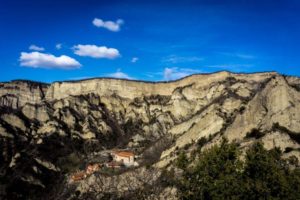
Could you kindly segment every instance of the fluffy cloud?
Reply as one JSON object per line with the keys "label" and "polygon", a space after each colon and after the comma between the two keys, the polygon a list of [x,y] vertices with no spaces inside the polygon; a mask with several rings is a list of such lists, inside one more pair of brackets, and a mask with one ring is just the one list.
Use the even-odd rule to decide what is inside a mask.
{"label": "fluffy cloud", "polygon": [[92,22],[94,26],[99,27],[101,27],[111,31],[116,32],[120,31],[121,25],[125,22],[121,19],[118,19],[118,20],[114,22],[115,21],[103,21],[103,20],[98,18],[94,18],[93,22]]}
{"label": "fluffy cloud", "polygon": [[132,63],[136,63],[139,59],[140,58],[135,57],[134,56],[131,60]]}
{"label": "fluffy cloud", "polygon": [[33,44],[29,46],[29,50],[38,51],[44,51],[45,49],[45,48],[37,46]]}
{"label": "fluffy cloud", "polygon": [[36,68],[47,68],[66,69],[73,69],[78,68],[82,65],[79,62],[72,58],[68,56],[64,55],[57,57],[51,54],[47,54],[38,52],[31,52],[29,53],[25,52],[21,52],[21,55],[19,60],[21,66],[31,67]]}
{"label": "fluffy cloud", "polygon": [[75,45],[73,48],[75,54],[81,56],[86,56],[96,58],[103,58],[114,59],[120,56],[120,54],[118,50],[114,48],[108,48],[105,46],[88,45],[84,45],[78,44],[80,45]]}
{"label": "fluffy cloud", "polygon": [[120,71],[122,70],[118,69],[116,72],[108,74],[105,75],[108,77],[116,78],[127,79],[135,79],[133,78],[127,74]]}
{"label": "fluffy cloud", "polygon": [[200,73],[202,71],[198,70],[185,68],[171,67],[173,68],[165,68],[163,72],[163,76],[164,80],[170,81],[168,80],[174,80],[179,79],[192,74],[196,73]]}
{"label": "fluffy cloud", "polygon": [[62,48],[62,44],[60,43],[59,43],[55,45],[55,48],[59,50],[60,49]]}

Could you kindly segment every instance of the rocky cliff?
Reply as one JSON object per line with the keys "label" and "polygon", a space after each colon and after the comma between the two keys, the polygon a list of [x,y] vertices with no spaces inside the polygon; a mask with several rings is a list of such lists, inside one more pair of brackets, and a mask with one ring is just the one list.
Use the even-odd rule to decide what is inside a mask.
{"label": "rocky cliff", "polygon": [[[263,141],[266,148],[280,147],[286,157],[293,155],[300,159],[300,78],[283,76],[274,72],[249,74],[236,74],[228,72],[219,72],[212,74],[202,74],[194,75],[172,82],[144,82],[104,78],[69,82],[58,82],[47,84],[19,80],[0,84],[0,143],[1,153],[0,158],[2,179],[8,183],[0,187],[0,193],[5,194],[9,193],[17,198],[19,194],[29,195],[36,190],[48,188],[59,174],[69,173],[72,167],[82,164],[80,160],[86,155],[97,151],[119,147],[129,147],[144,158],[146,163],[149,158],[154,167],[167,168],[177,156],[176,152],[180,149],[192,149],[194,144],[201,139],[206,138],[204,149],[219,142],[222,137],[226,137],[231,141],[237,141],[245,150],[255,141],[259,140]],[[15,190],[15,187],[22,185],[22,189]],[[26,190],[29,184],[31,189]]]}

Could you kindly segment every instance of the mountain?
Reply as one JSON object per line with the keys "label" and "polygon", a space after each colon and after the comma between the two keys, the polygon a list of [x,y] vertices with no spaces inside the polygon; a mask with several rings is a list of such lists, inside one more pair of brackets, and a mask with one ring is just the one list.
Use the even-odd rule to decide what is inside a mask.
{"label": "mountain", "polygon": [[168,82],[149,82],[104,78],[99,78],[77,81],[55,82],[51,84],[22,80],[0,83],[0,152],[1,174],[0,197],[13,199],[38,198],[57,189],[55,185],[65,180],[64,176],[89,163],[91,155],[104,150],[119,148],[128,148],[135,152],[140,158],[141,167],[137,169],[137,173],[147,174],[142,166],[152,166],[157,172],[170,167],[181,149],[190,152],[198,142],[204,141],[202,149],[206,149],[215,144],[219,144],[223,137],[240,144],[240,148],[247,150],[255,141],[262,141],[266,149],[278,147],[282,150],[284,158],[293,156],[300,159],[300,78],[296,77],[286,76],[273,72],[246,74],[237,74],[223,71],[218,73],[208,74],[196,74],[179,80]]}

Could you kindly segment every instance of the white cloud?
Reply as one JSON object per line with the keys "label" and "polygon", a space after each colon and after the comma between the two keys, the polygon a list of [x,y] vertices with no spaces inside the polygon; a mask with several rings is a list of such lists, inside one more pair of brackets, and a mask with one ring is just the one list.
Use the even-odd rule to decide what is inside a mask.
{"label": "white cloud", "polygon": [[139,59],[140,58],[135,57],[134,56],[131,60],[132,63],[136,63]]}
{"label": "white cloud", "polygon": [[114,59],[120,56],[120,54],[118,50],[114,48],[108,48],[105,46],[88,45],[84,45],[78,44],[80,45],[75,45],[73,48],[75,54],[81,56],[86,56],[96,58],[103,58]]}
{"label": "white cloud", "polygon": [[98,18],[94,18],[93,22],[92,22],[94,26],[99,27],[101,27],[107,29],[111,31],[116,32],[120,31],[121,25],[125,22],[121,19],[118,19],[118,20],[114,22],[115,21],[103,21],[103,20]]}
{"label": "white cloud", "polygon": [[118,78],[125,79],[134,79],[134,78],[125,73],[122,72],[121,69],[118,69],[116,72],[108,74],[105,75],[108,77]]}
{"label": "white cloud", "polygon": [[182,57],[182,56],[171,55],[166,57],[161,61],[168,63],[174,63],[172,64],[187,62],[195,62],[204,60],[204,58],[195,56]]}
{"label": "white cloud", "polygon": [[46,68],[65,69],[73,69],[78,68],[82,65],[79,62],[72,58],[68,56],[64,55],[57,57],[51,54],[47,54],[38,52],[31,52],[29,53],[25,52],[21,52],[21,55],[19,60],[21,66],[31,67],[36,68]]}
{"label": "white cloud", "polygon": [[44,51],[45,49],[45,48],[37,46],[33,44],[29,46],[29,50],[38,51]]}
{"label": "white cloud", "polygon": [[220,54],[231,57],[234,57],[242,59],[255,59],[256,57],[252,55],[248,54],[240,53],[224,52],[220,52]]}
{"label": "white cloud", "polygon": [[190,75],[195,73],[199,73],[202,71],[198,70],[185,68],[180,68],[176,67],[168,68],[168,67],[164,69],[163,74],[163,79],[168,81],[170,80],[174,80],[182,78]]}
{"label": "white cloud", "polygon": [[255,56],[247,54],[236,54],[235,56],[242,59],[255,59]]}
{"label": "white cloud", "polygon": [[59,43],[55,45],[56,49],[58,49],[58,50],[62,48],[62,45],[63,44]]}

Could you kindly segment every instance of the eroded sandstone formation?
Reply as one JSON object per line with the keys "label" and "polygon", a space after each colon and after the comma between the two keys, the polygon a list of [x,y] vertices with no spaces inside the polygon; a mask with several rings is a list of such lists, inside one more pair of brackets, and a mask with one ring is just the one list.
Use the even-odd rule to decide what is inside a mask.
{"label": "eroded sandstone formation", "polygon": [[[37,189],[44,188],[53,183],[51,178],[61,173],[68,173],[69,169],[65,162],[76,165],[75,160],[70,158],[76,152],[78,159],[82,155],[105,149],[120,147],[128,147],[135,150],[141,156],[149,154],[149,150],[155,150],[156,158],[154,166],[160,168],[166,168],[176,157],[176,151],[181,148],[190,148],[200,139],[204,137],[209,141],[204,145],[204,149],[219,142],[222,137],[239,142],[244,149],[250,146],[254,141],[261,140],[267,148],[280,147],[287,157],[293,155],[300,158],[300,78],[283,76],[274,72],[250,74],[235,74],[227,72],[193,75],[177,81],[156,83],[113,79],[94,79],[70,82],[56,82],[49,85],[41,83],[20,80],[7,83],[0,83],[0,124],[1,172],[6,178],[18,175],[16,179],[9,180],[7,185],[13,184],[32,185]],[[9,191],[5,185],[3,190]],[[27,191],[16,191],[23,193]]]}

